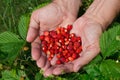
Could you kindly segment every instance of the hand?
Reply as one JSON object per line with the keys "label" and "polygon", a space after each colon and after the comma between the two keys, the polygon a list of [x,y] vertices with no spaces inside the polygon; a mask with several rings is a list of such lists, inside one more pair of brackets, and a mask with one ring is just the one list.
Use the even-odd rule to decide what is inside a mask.
{"label": "hand", "polygon": [[55,75],[59,75],[63,73],[63,72],[67,73],[72,72],[76,72],[85,65],[89,63],[97,54],[99,54],[100,51],[99,44],[100,35],[102,34],[102,28],[101,24],[100,24],[96,21],[94,20],[96,19],[89,18],[84,15],[85,16],[83,16],[76,20],[74,24],[73,23],[73,28],[71,32],[76,34],[76,35],[81,37],[82,41],[82,47],[83,51],[80,53],[80,57],[77,59],[69,63],[58,65],[53,66],[46,70],[44,74],[44,76]]}
{"label": "hand", "polygon": [[45,70],[50,67],[51,64],[50,63],[47,59],[45,55],[41,52],[40,48],[40,44],[39,35],[40,35],[44,32],[43,31],[47,30],[51,30],[56,28],[56,26],[64,26],[68,24],[72,24],[75,20],[77,16],[77,12],[74,12],[79,10],[78,9],[80,8],[75,8],[78,10],[74,10],[76,9],[74,8],[72,13],[71,9],[68,9],[66,5],[65,6],[57,3],[58,2],[53,2],[47,6],[37,10],[33,12],[31,18],[28,32],[27,39],[28,42],[32,42],[32,49],[31,54],[32,52],[32,57],[35,61],[36,60],[37,65],[44,70]]}

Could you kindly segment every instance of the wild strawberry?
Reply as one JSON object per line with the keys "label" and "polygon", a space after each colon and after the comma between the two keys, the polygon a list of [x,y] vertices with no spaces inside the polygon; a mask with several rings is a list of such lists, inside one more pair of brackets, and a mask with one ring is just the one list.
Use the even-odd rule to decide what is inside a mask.
{"label": "wild strawberry", "polygon": [[45,53],[47,51],[47,47],[45,46],[43,46],[42,49]]}
{"label": "wild strawberry", "polygon": [[48,42],[49,44],[50,42],[50,37],[49,36],[45,36],[45,39],[44,40]]}
{"label": "wild strawberry", "polygon": [[79,54],[82,50],[82,46],[81,46],[76,50],[77,51],[75,52]]}
{"label": "wild strawberry", "polygon": [[71,39],[73,37],[75,37],[75,35],[76,34],[72,33],[70,35]]}
{"label": "wild strawberry", "polygon": [[71,30],[73,26],[72,25],[68,25],[67,28],[68,32],[69,31]]}
{"label": "wild strawberry", "polygon": [[64,63],[66,60],[63,56],[62,58],[61,56],[60,61]]}
{"label": "wild strawberry", "polygon": [[70,61],[66,58],[65,62],[69,62]]}
{"label": "wild strawberry", "polygon": [[51,37],[56,38],[57,36],[57,32],[55,31],[51,31],[50,34]]}
{"label": "wild strawberry", "polygon": [[47,36],[49,35],[49,31],[44,31],[44,35]]}
{"label": "wild strawberry", "polygon": [[48,60],[51,61],[53,59],[50,57],[48,57]]}
{"label": "wild strawberry", "polygon": [[57,60],[56,63],[56,64],[60,65],[58,64],[62,64],[63,63],[59,60]]}
{"label": "wild strawberry", "polygon": [[79,56],[75,53],[73,53],[72,56],[73,59],[75,59]]}
{"label": "wild strawberry", "polygon": [[68,57],[69,62],[70,61],[73,61],[75,59],[72,57]]}
{"label": "wild strawberry", "polygon": [[40,40],[44,40],[44,37],[46,36],[42,35],[40,36]]}
{"label": "wild strawberry", "polygon": [[62,57],[61,54],[57,54],[56,56],[58,59]]}

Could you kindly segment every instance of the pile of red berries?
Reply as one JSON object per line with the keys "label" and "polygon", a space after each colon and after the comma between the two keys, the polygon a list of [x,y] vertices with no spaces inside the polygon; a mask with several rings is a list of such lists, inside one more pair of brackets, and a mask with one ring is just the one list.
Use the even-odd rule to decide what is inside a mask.
{"label": "pile of red berries", "polygon": [[56,55],[56,56],[58,60],[57,59],[56,64],[62,64],[66,62],[72,61],[78,58],[80,53],[82,50],[82,46],[81,37],[77,37],[74,33],[70,33],[71,30],[73,26],[72,25],[68,25],[67,28],[62,27],[58,27],[56,30],[48,31],[44,31],[43,35],[40,36],[41,43],[42,49],[42,50],[46,55],[49,61],[53,59],[52,58]]}

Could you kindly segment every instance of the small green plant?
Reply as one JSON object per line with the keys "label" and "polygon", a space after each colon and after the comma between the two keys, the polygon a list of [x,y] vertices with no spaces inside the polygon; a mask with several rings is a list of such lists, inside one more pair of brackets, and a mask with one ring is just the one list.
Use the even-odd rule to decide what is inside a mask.
{"label": "small green plant", "polygon": [[[120,23],[118,23],[114,21],[113,24],[110,25],[111,27],[101,35],[100,39],[100,43],[101,53],[95,58],[87,65],[82,68],[79,72],[75,73],[64,74],[59,76],[52,76],[45,78],[42,74],[40,69],[36,66],[35,61],[34,62],[31,58],[30,50],[31,51],[30,45],[31,44],[26,42],[26,38],[29,22],[30,18],[30,14],[26,14],[21,16],[18,24],[17,31],[18,33],[10,31],[6,31],[0,34],[0,80],[120,80],[120,40]],[[48,2],[47,2],[31,10],[31,11],[44,6],[48,4]]]}

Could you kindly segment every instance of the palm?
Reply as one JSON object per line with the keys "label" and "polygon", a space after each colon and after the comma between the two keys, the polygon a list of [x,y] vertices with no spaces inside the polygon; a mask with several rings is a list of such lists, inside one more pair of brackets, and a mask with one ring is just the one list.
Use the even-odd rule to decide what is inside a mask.
{"label": "palm", "polygon": [[89,19],[83,17],[79,18],[73,25],[73,28],[71,32],[75,33],[77,36],[81,36],[82,42],[83,51],[82,52],[80,55],[81,57],[73,61],[73,62],[60,65],[55,65],[55,66],[48,69],[44,74],[46,76],[47,76],[51,74],[58,75],[62,73],[62,71],[69,72],[76,72],[83,66],[90,62],[99,52],[100,51],[99,46],[99,38],[102,32],[101,25],[98,23],[90,19]]}
{"label": "palm", "polygon": [[72,32],[74,32],[79,36],[81,36],[82,40],[83,51],[85,51],[89,49],[92,50],[90,49],[94,49],[94,50],[98,48],[99,48],[99,38],[102,32],[102,30],[100,24],[96,23],[91,20],[88,19],[86,20],[80,18],[80,19],[77,20],[74,24],[75,27],[74,28]]}
{"label": "palm", "polygon": [[[68,24],[72,24],[75,20],[75,16],[74,19],[72,15],[70,15],[71,14],[67,11],[63,11],[60,6],[54,3],[52,3],[47,6],[37,10],[33,12],[31,18],[30,22],[30,26],[28,32],[27,40],[30,42],[32,42],[32,57],[35,61],[36,60],[38,67],[39,67],[45,70],[51,65],[44,54],[41,51],[40,45],[40,41],[38,36],[42,34],[43,31],[48,30],[52,30],[56,28],[58,26],[66,26]],[[69,13],[69,16],[68,14],[66,13]]]}

